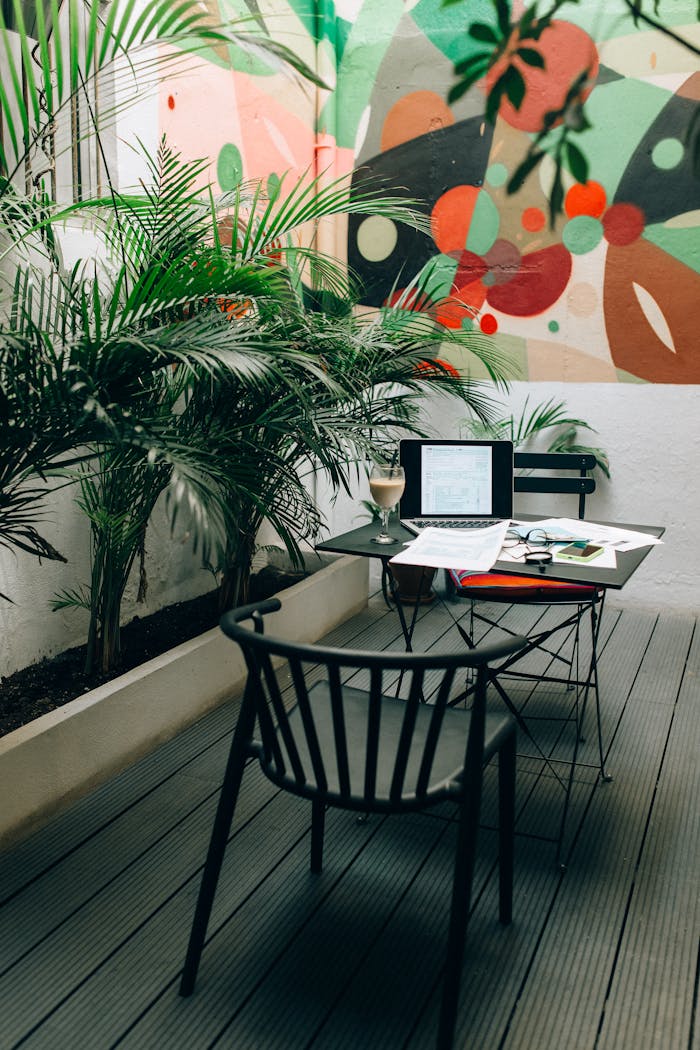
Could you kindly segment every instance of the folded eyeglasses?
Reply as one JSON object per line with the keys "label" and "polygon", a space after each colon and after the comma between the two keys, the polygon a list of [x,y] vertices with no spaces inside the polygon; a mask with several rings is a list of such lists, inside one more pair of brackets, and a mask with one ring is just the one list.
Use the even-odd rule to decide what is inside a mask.
{"label": "folded eyeglasses", "polygon": [[524,533],[518,530],[508,530],[503,541],[503,549],[508,550],[518,547],[523,547],[523,552],[512,556],[523,559],[525,563],[543,566],[552,562],[553,558],[552,550],[545,549],[552,545],[571,543],[576,541],[576,537],[558,536],[553,536],[540,527],[536,527]]}

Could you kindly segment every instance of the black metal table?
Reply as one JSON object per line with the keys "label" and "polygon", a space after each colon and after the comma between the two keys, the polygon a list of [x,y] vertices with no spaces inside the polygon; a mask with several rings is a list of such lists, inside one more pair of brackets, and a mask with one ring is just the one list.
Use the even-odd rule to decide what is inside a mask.
{"label": "black metal table", "polygon": [[[608,589],[621,589],[630,579],[652,548],[650,544],[630,551],[616,551],[616,568],[600,568],[594,563],[556,562],[534,565],[506,560],[496,562],[489,572],[567,582],[597,587],[604,593]],[[389,533],[396,537],[397,543],[390,545],[377,544],[371,539],[377,532],[377,523],[371,523],[319,543],[315,549],[321,551],[378,558],[382,563],[382,584],[384,596],[387,600],[386,584],[390,587],[408,651],[412,650],[411,642],[419,606],[416,601],[409,624],[406,618],[389,565],[390,559],[416,537],[395,519],[389,526]],[[592,603],[591,621],[592,649],[590,665],[583,683],[584,693],[581,717],[585,711],[589,689],[593,689],[600,724],[596,647],[600,621]],[[558,840],[557,857],[560,857],[569,802],[578,755],[579,732],[577,727],[575,744],[567,783],[565,787],[566,796]],[[661,526],[638,525],[604,522],[595,523],[647,533],[653,538],[660,538],[666,530]],[[499,693],[530,739],[534,741],[532,735],[524,725],[523,720],[495,678],[507,668],[501,667],[495,673],[494,681]],[[603,748],[599,728],[600,772],[602,780],[612,780],[603,763]],[[472,644],[460,625],[453,617],[457,629],[468,644]],[[520,520],[538,520],[534,515],[523,515]],[[545,762],[551,767],[550,762],[535,742]],[[522,652],[530,652],[530,646]],[[461,697],[468,696],[469,689]]]}
{"label": "black metal table", "polygon": [[[583,563],[561,563],[553,562],[542,566],[521,564],[511,561],[497,561],[490,571],[500,573],[594,585],[608,589],[622,589],[650,551],[652,547],[643,547],[630,551],[616,551],[616,568],[597,568],[595,562]],[[373,543],[372,538],[377,532],[378,527],[375,522],[317,543],[316,549],[320,551],[379,558],[385,564],[402,549],[402,545],[415,539],[414,534],[396,520],[390,521],[389,532],[399,541],[394,545],[384,545]],[[666,530],[661,526],[656,526],[603,522],[595,523],[647,533],[653,538],[660,538]],[[534,516],[524,515],[519,520],[539,520]]]}

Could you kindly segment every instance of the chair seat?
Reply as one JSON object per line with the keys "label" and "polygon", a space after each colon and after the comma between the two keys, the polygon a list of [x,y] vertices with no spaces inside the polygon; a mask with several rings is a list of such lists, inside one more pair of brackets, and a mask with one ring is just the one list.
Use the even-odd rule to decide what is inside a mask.
{"label": "chair seat", "polygon": [[449,570],[449,574],[457,593],[464,597],[469,596],[467,592],[473,591],[476,598],[487,601],[514,602],[539,602],[544,601],[548,603],[585,601],[594,601],[599,589],[589,585],[495,573],[475,573],[468,570]]}
{"label": "chair seat", "polygon": [[[365,792],[365,758],[368,735],[368,693],[346,686],[344,690],[344,710],[351,793],[359,810],[397,810],[397,800],[390,799],[391,777],[394,769],[396,752],[406,709],[406,700],[383,696],[382,703],[375,801],[370,807]],[[445,709],[429,782],[428,797],[436,803],[454,794],[464,765],[465,751],[471,716],[465,709]],[[331,805],[336,797],[347,807],[347,795],[341,794],[330,695],[327,682],[321,680],[309,690],[309,697],[328,786],[322,793]],[[414,791],[433,710],[431,704],[419,704],[400,805],[407,809],[425,805],[425,796],[418,801]],[[319,792],[304,734],[300,709],[296,707],[289,715],[289,726],[293,730],[307,777],[304,789],[298,792],[291,774],[281,779],[276,772],[267,768],[261,755],[261,765],[270,779],[291,791],[305,795]],[[515,732],[515,723],[509,713],[486,714],[484,763],[498,750],[509,733]],[[280,747],[284,750],[283,740],[279,734]]]}

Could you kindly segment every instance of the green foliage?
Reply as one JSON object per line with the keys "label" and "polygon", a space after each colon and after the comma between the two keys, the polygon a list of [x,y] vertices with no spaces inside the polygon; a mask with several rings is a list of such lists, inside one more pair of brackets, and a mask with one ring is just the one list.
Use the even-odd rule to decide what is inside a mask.
{"label": "green foliage", "polygon": [[609,478],[610,472],[608,456],[603,449],[582,444],[578,440],[579,429],[595,432],[591,426],[583,420],[569,415],[566,403],[552,399],[530,408],[528,396],[519,416],[506,415],[493,422],[469,421],[464,425],[467,432],[475,437],[512,440],[515,449],[522,449],[546,432],[548,443],[543,451],[591,453],[595,455],[597,467]]}
{"label": "green foliage", "polygon": [[[47,449],[45,461],[80,485],[79,505],[90,523],[91,578],[58,594],[55,607],[86,606],[90,612],[87,665],[105,671],[118,664],[120,611],[124,589],[137,561],[141,562],[140,591],[145,591],[144,555],[148,522],[159,497],[165,495],[174,523],[187,507],[187,526],[206,561],[219,570],[225,604],[244,599],[260,524],[269,522],[294,560],[300,558],[300,543],[316,535],[322,522],[308,483],[315,471],[324,471],[336,489],[349,489],[352,464],[395,442],[398,429],[420,432],[419,404],[427,389],[463,400],[480,419],[489,417],[491,386],[461,377],[434,356],[445,342],[477,354],[497,383],[505,383],[506,363],[490,341],[477,334],[444,329],[436,323],[430,273],[416,281],[394,308],[371,312],[356,310],[350,281],[338,263],[296,243],[296,229],[316,218],[354,209],[388,214],[396,221],[425,222],[414,210],[380,190],[365,189],[359,200],[350,197],[349,179],[322,188],[312,179],[280,187],[272,203],[258,184],[242,184],[220,202],[195,190],[203,165],[184,162],[162,142],[138,193],[114,194],[77,210],[100,226],[113,261],[109,278],[83,270],[60,276],[19,270],[5,335],[28,356],[49,347],[55,372],[67,378],[50,388],[70,402],[64,437],[66,459]],[[75,454],[75,435],[80,435],[81,454]],[[49,414],[46,433],[56,425]]]}
{"label": "green foliage", "polygon": [[[152,69],[145,44],[154,34],[188,50],[242,42],[236,29],[211,28],[198,4],[148,1],[137,18],[131,0],[113,0],[102,19],[100,5],[90,6],[85,52],[79,46],[75,19],[83,5],[69,5],[67,37],[60,39],[57,0],[37,12],[35,26],[24,24],[22,0],[11,0],[0,16],[0,55],[10,74],[0,90],[0,114],[7,128],[0,151],[0,255],[27,243],[0,327],[0,494],[0,543],[48,557],[62,557],[37,530],[50,473],[78,484],[91,535],[91,578],[58,594],[55,607],[83,606],[89,608],[88,668],[110,669],[118,663],[120,607],[126,583],[138,559],[141,594],[145,592],[146,531],[155,503],[165,495],[174,525],[182,510],[203,558],[220,568],[226,600],[244,599],[259,526],[269,521],[293,558],[299,556],[301,540],[315,536],[322,520],[307,483],[316,471],[324,471],[334,487],[348,489],[353,463],[395,443],[397,430],[421,433],[419,404],[427,389],[458,398],[480,419],[489,419],[491,386],[458,376],[436,356],[444,342],[475,353],[495,383],[505,385],[508,365],[489,339],[438,325],[430,273],[420,276],[394,307],[369,314],[357,311],[352,282],[336,261],[298,243],[297,230],[328,216],[357,212],[383,215],[427,232],[427,217],[378,182],[351,193],[349,178],[325,185],[310,177],[266,195],[262,182],[237,183],[219,200],[197,191],[205,162],[184,163],[163,141],[138,189],[58,210],[44,195],[40,171],[24,196],[13,186],[13,176],[30,165],[52,122],[83,94],[87,80],[110,67],[138,70],[142,48],[146,70]],[[66,275],[54,246],[53,223],[75,214],[92,221],[111,255],[105,276],[91,260]],[[19,37],[28,83],[26,97],[20,98],[20,68],[5,31],[9,24]],[[264,53],[291,60],[291,56],[267,38]],[[36,266],[38,238],[43,240],[44,259]],[[86,133],[99,135],[99,122],[91,122]]]}

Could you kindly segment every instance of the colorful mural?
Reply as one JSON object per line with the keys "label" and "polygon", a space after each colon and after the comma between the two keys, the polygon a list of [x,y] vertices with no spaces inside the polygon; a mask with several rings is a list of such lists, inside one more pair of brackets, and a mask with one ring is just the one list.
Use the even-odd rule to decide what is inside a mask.
{"label": "colorful mural", "polygon": [[[421,201],[432,224],[430,237],[377,218],[351,217],[347,227],[347,259],[364,284],[366,303],[379,305],[427,265],[441,294],[450,298],[442,317],[449,325],[476,324],[512,354],[525,380],[700,383],[700,180],[686,134],[700,101],[700,65],[690,53],[657,32],[635,29],[617,0],[589,0],[567,7],[538,41],[546,70],[522,66],[528,89],[522,108],[503,107],[494,128],[484,123],[484,90],[478,85],[451,107],[446,104],[455,62],[470,55],[464,20],[493,20],[493,7],[483,0],[443,8],[439,0],[318,0],[316,7],[294,0],[282,11],[279,0],[273,12],[262,14],[271,32],[284,30],[285,42],[323,73],[332,90],[316,93],[259,69],[215,70],[205,86],[219,101],[203,108],[204,84],[198,80],[199,114],[194,124],[189,91],[164,87],[161,126],[187,153],[217,157],[216,176],[223,189],[242,176],[328,170],[334,175],[355,169],[354,180],[380,176],[392,190]],[[563,213],[551,228],[547,210],[552,171],[544,164],[514,197],[505,188],[547,110],[557,108],[577,74],[589,70],[587,110],[592,125],[579,139],[591,165],[587,185],[568,180]],[[660,13],[682,35],[700,43],[694,0],[661,3]]]}

